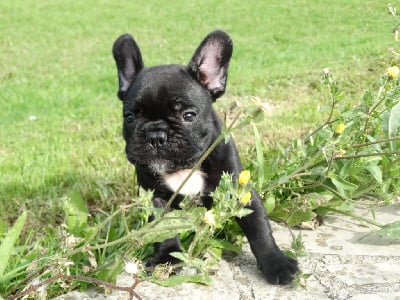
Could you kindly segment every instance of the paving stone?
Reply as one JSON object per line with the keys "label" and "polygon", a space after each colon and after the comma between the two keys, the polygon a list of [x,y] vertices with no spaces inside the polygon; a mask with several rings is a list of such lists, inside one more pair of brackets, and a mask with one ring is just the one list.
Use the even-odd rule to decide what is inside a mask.
{"label": "paving stone", "polygon": [[[293,300],[303,299],[312,300],[316,299],[387,300],[400,300],[400,241],[381,238],[370,234],[372,228],[358,222],[348,217],[335,215],[326,217],[324,224],[315,230],[301,231],[306,249],[307,256],[300,259],[300,266],[303,272],[312,275],[307,279],[305,288],[289,286],[274,286],[267,283],[262,276],[257,267],[248,245],[245,246],[241,255],[228,261],[222,260],[215,275],[213,275],[213,286],[207,286],[196,284],[184,284],[171,288],[162,287],[148,282],[143,282],[138,285],[136,291],[143,299],[153,300],[157,299],[216,300],[262,300],[266,299]],[[84,293],[74,292],[56,298],[60,300],[95,299],[104,300],[123,300],[128,299],[128,294],[116,290],[107,295],[94,291],[88,291]],[[400,206],[394,206],[375,209],[376,220],[382,223],[388,223],[400,220]],[[281,225],[273,223],[274,235],[280,245],[290,245],[291,236],[287,228]],[[133,279],[127,275],[121,274],[118,278],[117,284],[123,286],[129,286],[133,283]],[[366,216],[369,210],[356,210],[360,214]],[[296,236],[300,231],[294,228],[293,232]]]}

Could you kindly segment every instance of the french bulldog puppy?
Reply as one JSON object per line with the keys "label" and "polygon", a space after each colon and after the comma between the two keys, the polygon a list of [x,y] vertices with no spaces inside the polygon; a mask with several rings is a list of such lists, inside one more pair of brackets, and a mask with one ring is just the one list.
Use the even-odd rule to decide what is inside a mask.
{"label": "french bulldog puppy", "polygon": [[[119,84],[118,97],[123,101],[123,136],[126,142],[126,153],[128,160],[136,167],[138,182],[143,188],[154,190],[153,203],[155,207],[164,207],[171,196],[177,189],[199,159],[221,133],[222,123],[211,105],[224,94],[227,80],[228,67],[232,54],[233,45],[230,37],[224,31],[213,31],[201,42],[187,66],[171,64],[145,68],[140,50],[133,37],[128,34],[120,36],[113,45],[113,54],[117,67]],[[252,190],[252,199],[248,207],[254,212],[237,220],[249,242],[258,264],[267,281],[273,284],[286,284],[292,281],[294,275],[298,270],[297,261],[284,255],[275,242],[262,200],[256,192]],[[218,186],[222,172],[230,172],[236,179],[242,168],[235,142],[231,139],[227,144],[222,142],[217,146],[183,187],[171,207],[176,209],[185,195],[192,196],[199,195],[204,206],[211,207],[212,200],[209,194]],[[155,245],[155,252],[149,264],[153,266],[157,264],[176,261],[169,253],[181,250],[178,238],[174,238]]]}

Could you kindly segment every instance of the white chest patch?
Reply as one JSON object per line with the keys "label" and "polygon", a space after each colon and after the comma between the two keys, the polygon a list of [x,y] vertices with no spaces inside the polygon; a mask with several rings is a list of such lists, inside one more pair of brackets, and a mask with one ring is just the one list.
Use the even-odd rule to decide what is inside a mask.
{"label": "white chest patch", "polygon": [[[205,175],[203,172],[196,170],[190,177],[186,182],[179,192],[180,194],[185,195],[191,196],[196,195],[203,191],[205,181],[204,179]],[[192,170],[190,169],[185,169],[172,173],[163,175],[164,183],[165,181],[166,186],[174,192],[176,192],[182,183],[188,176]]]}

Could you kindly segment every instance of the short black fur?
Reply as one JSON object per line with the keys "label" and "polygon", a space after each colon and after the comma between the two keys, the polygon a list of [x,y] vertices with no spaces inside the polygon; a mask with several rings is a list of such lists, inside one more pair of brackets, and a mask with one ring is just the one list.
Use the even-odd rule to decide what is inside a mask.
{"label": "short black fur", "polygon": [[[232,54],[232,41],[224,31],[214,31],[209,34],[198,47],[188,65],[167,65],[145,68],[140,50],[132,36],[124,34],[114,42],[113,53],[117,67],[119,83],[118,97],[123,101],[123,135],[126,142],[126,152],[128,160],[136,166],[139,184],[144,188],[154,190],[153,203],[155,207],[164,207],[173,192],[165,181],[166,176],[192,167],[220,134],[222,129],[222,123],[212,107],[212,103],[225,92],[229,64]],[[258,264],[267,281],[273,284],[285,284],[291,282],[298,269],[297,261],[283,254],[276,244],[272,232],[261,198],[256,192],[252,190],[252,200],[249,207],[253,210],[251,214],[237,220],[249,242]],[[200,192],[204,205],[210,206],[212,199],[208,194],[217,187],[223,172],[230,172],[236,179],[242,168],[236,146],[232,139],[227,143],[220,143],[202,164],[200,168],[204,175],[204,184]],[[177,262],[168,254],[181,248],[177,237],[155,245],[155,253],[149,264],[154,265],[168,261]],[[179,196],[171,208],[176,208],[183,196]]]}

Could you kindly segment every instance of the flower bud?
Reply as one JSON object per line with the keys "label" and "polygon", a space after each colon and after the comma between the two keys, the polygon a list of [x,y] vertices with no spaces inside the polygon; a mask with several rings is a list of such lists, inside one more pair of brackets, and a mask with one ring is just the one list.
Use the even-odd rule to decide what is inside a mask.
{"label": "flower bud", "polygon": [[244,194],[239,200],[240,204],[243,204],[241,205],[246,206],[248,203],[249,205],[249,203],[251,199],[251,192],[248,192]]}
{"label": "flower bud", "polygon": [[338,125],[335,130],[335,133],[339,135],[342,134],[345,128],[345,124],[342,123],[338,124]]}
{"label": "flower bud", "polygon": [[249,182],[250,178],[251,175],[249,170],[243,170],[239,175],[238,181],[240,185],[245,186]]}

